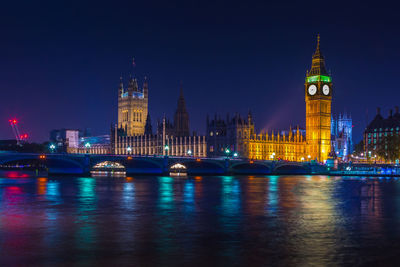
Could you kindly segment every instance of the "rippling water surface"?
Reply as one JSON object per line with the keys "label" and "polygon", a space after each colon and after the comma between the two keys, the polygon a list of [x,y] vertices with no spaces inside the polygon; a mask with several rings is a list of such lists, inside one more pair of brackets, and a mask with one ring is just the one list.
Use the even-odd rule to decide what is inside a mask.
{"label": "rippling water surface", "polygon": [[8,179],[0,177],[0,265],[53,265],[58,264],[160,266],[261,266],[270,265],[293,266],[350,265],[354,266],[376,264],[395,265],[400,247],[400,181],[396,179],[327,177],[322,176],[228,176],[175,178],[146,176],[142,177],[112,178],[66,177]]}

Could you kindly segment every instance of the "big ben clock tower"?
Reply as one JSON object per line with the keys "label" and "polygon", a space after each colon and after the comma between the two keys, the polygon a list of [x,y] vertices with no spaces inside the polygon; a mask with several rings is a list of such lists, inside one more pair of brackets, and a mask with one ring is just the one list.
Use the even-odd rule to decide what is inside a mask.
{"label": "big ben clock tower", "polygon": [[311,68],[307,73],[305,83],[306,120],[306,132],[307,150],[308,156],[312,159],[316,159],[321,162],[325,161],[327,159],[330,152],[331,144],[331,113],[332,91],[332,83],[331,78],[327,71],[326,71],[324,58],[320,51],[320,38],[318,34],[317,47],[312,59],[312,64]]}

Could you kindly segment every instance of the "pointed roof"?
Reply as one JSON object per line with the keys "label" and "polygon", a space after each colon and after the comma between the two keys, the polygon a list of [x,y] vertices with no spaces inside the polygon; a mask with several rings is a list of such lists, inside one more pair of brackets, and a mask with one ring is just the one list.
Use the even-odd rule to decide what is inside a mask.
{"label": "pointed roof", "polygon": [[121,76],[120,78],[119,89],[122,89],[123,91],[124,86],[123,81],[123,77]]}
{"label": "pointed roof", "polygon": [[178,99],[177,112],[186,112],[186,108],[185,101],[183,93],[183,88],[182,83],[180,89],[180,94]]}
{"label": "pointed roof", "polygon": [[320,36],[318,33],[317,40],[317,45],[316,50],[313,55],[312,58],[312,65],[310,71],[308,72],[308,76],[319,75],[328,75],[328,72],[326,71],[325,62],[324,58],[320,50]]}
{"label": "pointed roof", "polygon": [[149,112],[147,115],[145,127],[145,134],[148,135],[152,135],[152,128],[150,114]]}

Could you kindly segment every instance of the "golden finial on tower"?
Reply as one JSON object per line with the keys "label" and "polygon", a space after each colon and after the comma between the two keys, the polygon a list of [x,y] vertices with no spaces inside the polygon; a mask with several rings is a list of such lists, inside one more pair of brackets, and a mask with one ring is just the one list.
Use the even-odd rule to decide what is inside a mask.
{"label": "golden finial on tower", "polygon": [[320,50],[320,34],[317,34],[317,45],[315,53],[316,56],[318,54],[319,56]]}

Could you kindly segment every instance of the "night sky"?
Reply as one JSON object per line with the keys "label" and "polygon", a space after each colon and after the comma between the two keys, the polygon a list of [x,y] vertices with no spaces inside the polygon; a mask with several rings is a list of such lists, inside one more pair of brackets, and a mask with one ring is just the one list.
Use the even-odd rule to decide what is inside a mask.
{"label": "night sky", "polygon": [[[352,114],[354,127],[353,138],[358,141],[367,121],[372,119],[378,106],[383,107],[383,115],[387,115],[390,109],[399,104],[400,20],[393,5],[380,1],[378,5],[343,3],[332,1],[305,2],[267,1],[185,1],[179,2],[165,1],[117,2],[56,1],[8,1],[0,7],[0,91],[0,140],[14,137],[7,120],[14,117],[20,120],[21,131],[29,133],[32,141],[46,141],[52,128],[91,128],[94,134],[108,134],[111,123],[117,121],[117,90],[121,74],[127,80],[132,71],[142,84],[144,75],[149,79],[149,109],[153,123],[165,113],[172,118],[176,107],[180,84],[182,81],[192,129],[204,134],[206,114],[220,113],[225,117],[227,112],[239,112],[245,115],[251,108],[258,129],[285,129],[292,125],[305,125],[304,82],[306,70],[310,68],[312,55],[315,49],[317,33],[321,34],[321,49],[333,78],[333,113],[346,112]],[[135,57],[136,67],[132,68],[132,57]]]}

